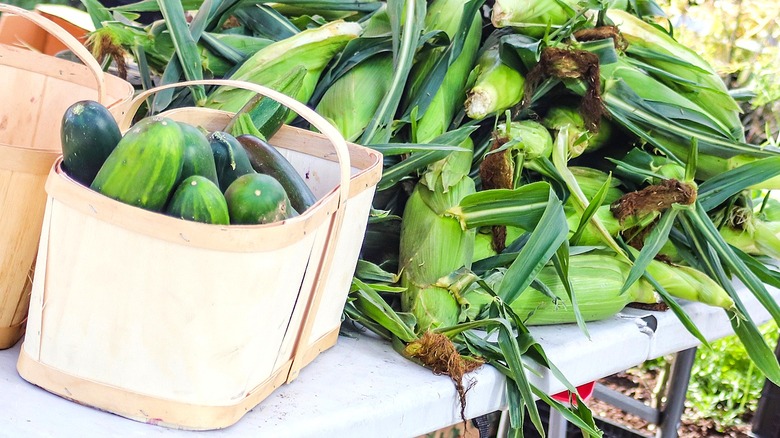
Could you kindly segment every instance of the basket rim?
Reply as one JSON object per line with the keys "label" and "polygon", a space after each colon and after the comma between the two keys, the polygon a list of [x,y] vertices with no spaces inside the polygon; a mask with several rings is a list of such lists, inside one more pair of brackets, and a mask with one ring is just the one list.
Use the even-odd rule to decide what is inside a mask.
{"label": "basket rim", "polygon": [[245,252],[272,251],[299,241],[316,232],[338,209],[338,199],[335,189],[324,196],[299,216],[274,223],[254,225],[216,225],[184,220],[124,203],[106,196],[83,185],[69,177],[62,169],[62,159],[60,155],[53,165],[47,178],[45,188],[50,202],[56,201],[79,211],[89,217],[134,233],[180,245],[227,252]]}

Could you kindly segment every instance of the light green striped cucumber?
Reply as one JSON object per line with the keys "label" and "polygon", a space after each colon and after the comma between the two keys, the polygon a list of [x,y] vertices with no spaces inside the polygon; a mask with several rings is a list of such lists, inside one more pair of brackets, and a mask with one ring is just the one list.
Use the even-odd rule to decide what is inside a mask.
{"label": "light green striped cucumber", "polygon": [[162,211],[179,180],[182,170],[184,151],[184,136],[178,123],[166,117],[154,116],[143,119],[135,124],[122,138],[101,167],[91,185],[92,189],[104,195],[127,204],[153,211]]}

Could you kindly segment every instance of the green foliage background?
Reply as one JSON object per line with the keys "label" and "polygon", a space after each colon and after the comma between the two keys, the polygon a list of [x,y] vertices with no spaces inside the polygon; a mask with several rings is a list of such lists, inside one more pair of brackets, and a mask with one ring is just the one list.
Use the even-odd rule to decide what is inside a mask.
{"label": "green foliage background", "polygon": [[[765,380],[750,360],[742,345],[734,335],[712,343],[712,349],[699,348],[692,372],[692,376],[685,405],[691,409],[686,414],[690,419],[711,418],[721,431],[728,426],[742,423],[746,414],[755,412]],[[762,326],[761,330],[770,346],[777,345],[778,327],[773,322]]]}

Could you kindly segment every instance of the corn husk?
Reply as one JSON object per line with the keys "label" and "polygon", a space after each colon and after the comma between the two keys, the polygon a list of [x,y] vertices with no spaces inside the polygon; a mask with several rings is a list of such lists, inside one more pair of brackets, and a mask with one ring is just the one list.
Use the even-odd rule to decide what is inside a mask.
{"label": "corn husk", "polygon": [[[260,50],[247,60],[231,75],[230,79],[248,82],[268,86],[276,82],[295,68],[302,66],[307,70],[303,85],[295,98],[303,103],[308,101],[323,70],[333,57],[351,40],[357,37],[363,29],[358,23],[335,21],[314,29],[310,29],[272,44]],[[255,93],[245,90],[221,85],[209,95],[205,107],[234,112],[240,110],[252,97]]]}
{"label": "corn husk", "polygon": [[359,138],[373,117],[384,96],[388,90],[393,71],[393,60],[391,54],[381,53],[371,57],[352,68],[329,87],[315,109],[321,115],[331,122],[348,141],[354,141]]}
{"label": "corn husk", "polygon": [[722,79],[707,61],[693,50],[685,46],[660,29],[625,11],[614,9],[607,11],[607,17],[618,26],[622,37],[628,44],[628,55],[654,68],[648,71],[666,85],[707,111],[710,116],[716,119],[727,128],[732,138],[738,141],[745,141],[744,128],[740,119],[741,109],[731,95]]}
{"label": "corn husk", "polygon": [[524,94],[525,80],[521,73],[501,61],[498,42],[487,48],[479,55],[476,65],[470,74],[474,76],[474,82],[467,94],[464,105],[466,114],[469,118],[478,120],[493,114],[500,113],[520,102]]}
{"label": "corn husk", "polygon": [[[473,68],[481,39],[482,20],[478,12],[472,17],[463,17],[463,9],[466,2],[462,0],[435,0],[429,6],[425,21],[425,32],[444,31],[452,41],[463,18],[471,23],[460,54],[449,66],[438,90],[427,107],[416,122],[415,141],[419,143],[426,143],[449,130],[451,124],[457,112],[463,105],[469,73]],[[432,71],[437,58],[437,52],[442,52],[445,48],[434,48],[432,52],[421,53],[410,75],[411,82],[405,100],[407,104],[419,93],[428,75]]]}
{"label": "corn husk", "polygon": [[[621,295],[621,290],[630,270],[629,264],[611,255],[596,253],[587,253],[569,257],[569,277],[579,310],[585,321],[595,321],[608,318],[616,314],[631,302],[656,303],[657,299],[652,287],[644,281],[639,281]],[[527,325],[542,325],[572,323],[576,322],[574,311],[561,279],[553,266],[545,266],[537,276],[536,280],[548,289],[547,293],[537,290],[532,286],[527,288],[509,305]],[[464,294],[463,298],[473,306],[485,300],[480,295],[485,293],[478,286]],[[489,285],[497,285],[503,278],[505,270],[499,269],[484,278]],[[553,297],[547,295],[552,292]]]}
{"label": "corn husk", "polygon": [[[402,310],[414,315],[417,321],[416,332],[421,333],[435,327],[453,325],[459,320],[459,301],[447,288],[435,285],[439,279],[464,266],[469,266],[473,256],[474,230],[464,230],[457,219],[444,213],[457,204],[466,196],[475,192],[474,181],[468,177],[472,152],[454,152],[447,158],[431,165],[416,186],[406,204],[403,215],[399,253],[399,264],[401,275],[401,285],[406,288],[402,295]],[[472,140],[468,139],[461,147],[473,148]],[[447,251],[441,250],[446,243]]]}

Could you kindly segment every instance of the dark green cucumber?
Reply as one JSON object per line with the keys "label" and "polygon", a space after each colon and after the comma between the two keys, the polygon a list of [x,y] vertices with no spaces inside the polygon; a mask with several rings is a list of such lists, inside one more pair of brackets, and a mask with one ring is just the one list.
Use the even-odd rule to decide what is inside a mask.
{"label": "dark green cucumber", "polygon": [[184,159],[181,178],[182,180],[194,175],[200,175],[206,177],[216,184],[219,184],[214,158],[210,143],[205,134],[201,129],[187,123],[179,122],[181,128],[184,136],[185,142]]}
{"label": "dark green cucumber", "polygon": [[155,211],[162,210],[180,179],[184,153],[184,136],[178,123],[166,117],[154,116],[143,119],[135,124],[123,137],[100,169],[91,185],[91,189],[124,203]]}
{"label": "dark green cucumber", "polygon": [[176,189],[166,209],[167,214],[181,219],[205,223],[226,225],[230,224],[227,202],[222,192],[216,183],[201,175],[192,175],[183,180]]}
{"label": "dark green cucumber", "polygon": [[265,224],[279,221],[290,217],[291,207],[288,197],[281,184],[271,176],[257,173],[250,173],[237,178],[228,188],[225,192],[225,197],[227,202],[231,224]]}
{"label": "dark green cucumber", "polygon": [[256,173],[251,164],[244,149],[234,136],[222,131],[214,131],[208,137],[215,163],[218,180],[220,189],[224,192],[230,185],[234,181],[239,177],[248,173]]}
{"label": "dark green cucumber", "polygon": [[257,137],[249,135],[241,135],[236,138],[246,152],[250,162],[256,171],[272,176],[281,183],[287,193],[291,203],[296,211],[302,213],[318,200],[297,171],[283,155],[274,147]]}
{"label": "dark green cucumber", "polygon": [[98,102],[90,100],[84,100],[75,103],[68,108],[63,115],[61,127],[61,138],[63,158],[63,168],[66,174],[83,185],[88,186],[92,183],[100,168],[119,142],[122,137],[120,130],[113,116],[106,107]]}

